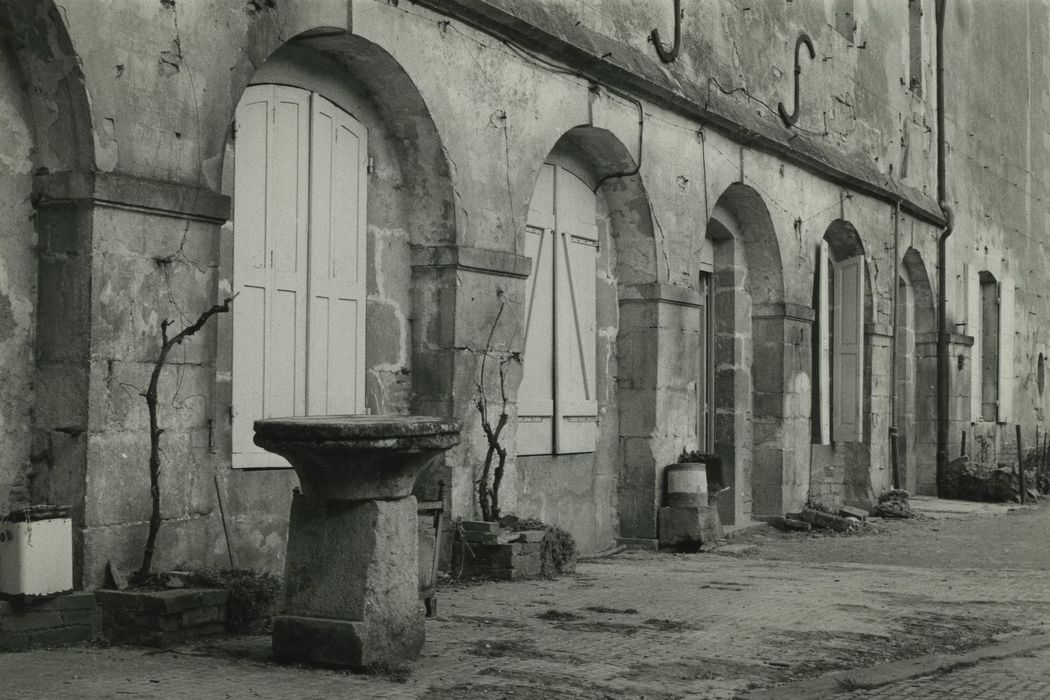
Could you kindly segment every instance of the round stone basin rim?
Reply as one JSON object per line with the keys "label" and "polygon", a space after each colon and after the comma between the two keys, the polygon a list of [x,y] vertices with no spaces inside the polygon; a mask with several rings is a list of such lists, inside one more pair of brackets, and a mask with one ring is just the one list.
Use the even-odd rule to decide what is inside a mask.
{"label": "round stone basin rim", "polygon": [[266,439],[305,441],[349,441],[424,437],[442,435],[457,435],[461,429],[461,421],[428,416],[378,415],[353,415],[306,416],[262,419],[253,422],[256,436]]}

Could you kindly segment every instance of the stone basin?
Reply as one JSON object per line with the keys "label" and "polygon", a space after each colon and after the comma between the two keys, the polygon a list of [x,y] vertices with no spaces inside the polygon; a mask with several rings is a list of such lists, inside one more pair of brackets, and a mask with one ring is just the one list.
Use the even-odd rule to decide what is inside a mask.
{"label": "stone basin", "polygon": [[288,460],[299,477],[301,491],[304,496],[338,500],[395,499],[410,495],[417,479],[427,471],[441,453],[459,443],[460,421],[426,416],[334,415],[263,419],[255,422],[255,444]]}
{"label": "stone basin", "polygon": [[395,665],[418,657],[425,635],[418,593],[418,543],[416,501],[412,494],[415,482],[443,452],[459,443],[460,422],[433,417],[344,415],[264,419],[255,422],[255,444],[287,459],[299,475],[300,489],[292,497],[284,585],[279,614],[274,617],[273,648],[277,661],[361,668],[382,664]]}

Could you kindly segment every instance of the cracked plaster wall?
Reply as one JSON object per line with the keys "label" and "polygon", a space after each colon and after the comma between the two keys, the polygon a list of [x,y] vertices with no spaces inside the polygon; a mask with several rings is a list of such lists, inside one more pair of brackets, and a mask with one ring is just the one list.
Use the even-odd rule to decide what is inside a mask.
{"label": "cracked plaster wall", "polygon": [[47,463],[37,464],[31,459],[32,425],[35,315],[37,294],[36,237],[30,200],[34,142],[28,103],[12,49],[5,41],[0,47],[0,432],[0,514],[32,503],[36,492],[47,477]]}

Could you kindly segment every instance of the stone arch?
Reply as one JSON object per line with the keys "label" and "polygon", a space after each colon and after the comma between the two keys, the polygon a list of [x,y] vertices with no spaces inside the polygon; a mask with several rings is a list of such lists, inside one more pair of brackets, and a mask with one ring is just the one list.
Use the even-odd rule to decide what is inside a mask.
{"label": "stone arch", "polygon": [[[599,419],[594,453],[520,456],[516,458],[519,507],[573,531],[583,551],[595,551],[612,544],[616,535],[613,506],[619,485],[621,531],[641,528],[655,538],[655,444],[655,406],[658,400],[653,377],[643,376],[653,364],[645,343],[654,342],[655,329],[641,320],[653,297],[657,271],[652,217],[649,202],[637,165],[624,144],[607,130],[582,125],[561,134],[542,163],[536,163],[537,183],[541,168],[547,163],[568,170],[595,193],[598,233],[595,299],[595,385]],[[609,472],[609,465],[624,463],[622,469],[639,474],[646,487],[641,494],[623,487],[623,480]],[[521,237],[518,250],[526,250]]]}
{"label": "stone arch", "polygon": [[609,130],[590,126],[578,126],[564,133],[552,147],[550,153],[561,154],[587,164],[591,174],[591,185],[604,201],[610,224],[609,234],[617,240],[616,275],[622,297],[632,285],[657,282],[656,250],[652,214],[648,197],[636,162],[625,144]]}
{"label": "stone arch", "polygon": [[0,37],[13,53],[27,85],[32,87],[27,93],[32,118],[35,144],[34,165],[38,171],[57,172],[90,172],[94,167],[95,160],[91,113],[82,68],[61,13],[53,0],[35,0],[24,2],[12,2],[0,4]]}
{"label": "stone arch", "polygon": [[[314,27],[282,42],[274,32],[260,31],[249,48],[253,69],[237,77],[221,174],[223,193],[232,196],[236,165],[233,105],[251,84],[282,84],[322,96],[353,117],[368,130],[366,310],[365,355],[365,407],[373,414],[422,413],[443,416],[457,415],[455,377],[456,286],[461,263],[457,252],[457,202],[446,152],[424,99],[406,70],[385,49],[361,37],[334,28]],[[218,318],[215,415],[224,415],[232,400],[232,318]],[[223,226],[220,248],[219,288],[232,287],[233,251],[236,221]],[[270,566],[282,555],[279,545],[270,552],[241,553],[247,559],[262,557],[261,566]],[[270,480],[274,489],[282,490],[289,475],[273,473],[252,478]],[[232,444],[228,424],[218,436],[220,447]],[[228,474],[231,489],[245,480],[236,470]],[[436,469],[435,480],[450,481],[445,469]],[[276,504],[261,498],[259,502],[269,508]]]}
{"label": "stone arch", "polygon": [[[832,299],[835,294],[832,282],[834,265],[859,256],[864,256],[863,343],[863,368],[861,390],[861,441],[835,439],[831,444],[820,444],[817,420],[823,412],[821,402],[822,389],[821,381],[814,381],[812,412],[814,443],[811,448],[810,493],[814,500],[835,503],[870,504],[873,497],[873,453],[888,458],[886,433],[873,434],[873,417],[876,410],[883,416],[888,409],[889,389],[881,388],[877,397],[872,396],[874,365],[887,366],[894,330],[887,324],[880,325],[875,322],[878,317],[874,289],[874,271],[868,259],[863,240],[853,223],[844,219],[836,219],[829,223],[822,237],[827,246],[829,276],[828,286]],[[812,375],[819,380],[822,372],[831,372],[830,368],[822,369],[818,346],[815,342],[812,357]],[[819,312],[820,265],[815,265],[812,303]],[[827,362],[834,365],[834,349],[829,347]],[[834,412],[834,400],[829,396],[824,408],[830,406]],[[819,331],[819,317],[814,338]],[[827,318],[832,322],[830,307]]]}
{"label": "stone arch", "polygon": [[[900,267],[901,281],[906,288],[906,299],[902,306],[898,290],[898,321],[895,333],[898,360],[897,379],[897,418],[903,449],[903,487],[910,491],[926,495],[936,495],[936,391],[936,312],[935,297],[926,267],[921,255],[915,248],[909,248],[904,255]],[[903,310],[906,323],[900,323]]]}
{"label": "stone arch", "polygon": [[[0,397],[4,442],[10,446],[0,464],[0,513],[19,504],[56,503],[73,505],[74,540],[82,543],[86,437],[88,415],[87,366],[90,349],[92,229],[89,204],[85,199],[95,165],[92,121],[84,75],[61,11],[52,0],[37,0],[0,4],[0,58],[5,108],[4,160],[0,204],[7,214],[0,256],[0,307],[5,321],[0,344],[0,373],[5,391],[15,392],[19,398]],[[16,416],[7,409],[18,405]]]}
{"label": "stone arch", "polygon": [[710,392],[713,409],[713,450],[724,462],[723,486],[731,488],[732,499],[720,498],[719,511],[724,523],[733,524],[747,519],[751,513],[782,513],[788,504],[798,500],[789,477],[795,471],[785,459],[785,429],[795,417],[785,411],[794,378],[785,362],[786,334],[793,333],[794,315],[785,307],[783,270],[778,240],[768,209],[758,192],[743,183],[733,183],[720,195],[711,213],[705,234],[712,244],[713,264],[711,306],[713,385]]}
{"label": "stone arch", "polygon": [[[456,197],[442,142],[422,96],[403,67],[384,49],[358,36],[321,27],[306,31],[289,41],[271,46],[273,37],[266,33],[256,52],[266,57],[242,85],[269,83],[291,85],[326,97],[368,128],[370,164],[374,164],[368,186],[368,277],[366,402],[374,413],[405,413],[426,405],[432,413],[438,409],[431,402],[441,401],[444,415],[451,415],[452,376],[427,374],[423,383],[410,371],[418,358],[432,364],[432,357],[419,358],[419,353],[432,353],[441,345],[438,328],[430,321],[439,313],[433,277],[436,269],[445,269],[441,251],[457,241]],[[222,177],[224,193],[232,195],[234,161],[232,143],[228,138]],[[412,328],[435,337],[413,337]],[[230,265],[223,263],[223,277],[228,275]],[[410,327],[409,318],[425,320]]]}

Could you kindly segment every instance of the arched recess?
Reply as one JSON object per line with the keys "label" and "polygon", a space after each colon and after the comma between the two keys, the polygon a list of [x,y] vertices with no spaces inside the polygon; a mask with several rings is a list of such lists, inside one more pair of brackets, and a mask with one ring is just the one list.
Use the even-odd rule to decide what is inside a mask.
{"label": "arched recess", "polygon": [[0,459],[0,513],[26,504],[55,503],[72,506],[78,571],[84,519],[84,487],[86,466],[91,308],[92,210],[80,186],[95,169],[90,107],[83,73],[61,12],[51,0],[29,0],[0,4],[0,79],[3,83],[3,170],[0,174],[0,207],[4,212],[0,248],[0,368],[0,423],[5,452]]}
{"label": "arched recess", "polygon": [[936,312],[935,299],[925,264],[919,252],[909,247],[902,260],[898,288],[897,327],[894,334],[897,345],[897,387],[896,416],[902,447],[902,472],[904,488],[912,492],[927,495],[936,495],[936,433],[935,412],[936,364]]}
{"label": "arched recess", "polygon": [[[658,398],[652,352],[657,329],[643,321],[656,279],[655,246],[649,201],[635,163],[626,146],[607,130],[581,125],[560,136],[538,171],[527,227],[518,247],[533,259],[533,271],[526,285],[526,299],[535,307],[544,283],[545,264],[558,265],[558,257],[546,254],[536,245],[544,237],[559,242],[562,259],[570,259],[579,282],[594,286],[593,308],[576,308],[578,319],[593,318],[593,351],[588,348],[585,359],[594,362],[593,383],[595,417],[593,440],[584,445],[577,428],[592,429],[584,424],[561,422],[560,430],[575,436],[573,445],[556,431],[548,449],[536,444],[534,432],[546,430],[527,415],[536,392],[526,378],[517,393],[519,418],[515,484],[519,511],[533,513],[572,532],[582,551],[597,551],[612,544],[617,533],[616,506],[618,499],[621,533],[624,521],[641,521],[654,530],[653,484],[657,461],[653,451]],[[560,350],[553,336],[546,342],[527,312],[521,322],[525,332],[523,374],[529,378]],[[576,391],[570,379],[555,373],[550,373],[555,411],[560,400]],[[572,219],[580,212],[588,212],[583,218],[593,221],[593,234],[574,233]],[[571,316],[564,296],[552,303],[554,321]],[[557,205],[547,195],[548,190],[563,196]],[[568,445],[566,452],[559,449],[559,442]],[[578,276],[581,269],[593,280]]]}
{"label": "arched recess", "polygon": [[[365,239],[365,345],[363,362],[364,400],[358,411],[379,414],[421,413],[446,416],[457,415],[454,398],[456,303],[456,258],[446,254],[456,242],[455,197],[445,152],[430,113],[412,79],[388,52],[359,36],[313,29],[275,48],[246,81],[249,86],[278,86],[296,98],[307,111],[320,103],[358,125],[368,144],[355,170],[364,190],[364,225],[358,233]],[[232,361],[235,318],[219,318],[216,387],[214,406],[220,451],[228,456],[234,442],[229,419],[238,372]],[[222,175],[223,192],[234,198],[234,219],[224,226],[220,247],[219,290],[239,291],[234,259],[237,237],[237,143],[249,137],[230,123]],[[243,554],[271,567],[280,555],[284,534],[273,539],[272,551]],[[260,492],[258,507],[274,512],[260,512],[258,518],[270,522],[287,508]],[[272,483],[274,489],[282,489],[290,474],[280,473],[251,477],[253,483]],[[227,472],[228,489],[244,488],[247,480],[237,472]],[[307,139],[317,139],[316,115],[306,120]],[[318,173],[309,170],[307,188],[312,196],[317,192]],[[313,168],[323,149],[304,156]],[[347,204],[333,200],[328,206],[334,212]],[[247,533],[254,538],[260,523],[251,523]],[[315,228],[312,222],[305,236],[314,236]]]}
{"label": "arched recess", "polygon": [[719,498],[719,513],[724,523],[731,524],[747,520],[752,513],[781,514],[787,504],[798,500],[793,485],[794,469],[785,450],[785,430],[796,417],[785,410],[794,381],[793,358],[785,358],[785,347],[798,322],[784,304],[784,278],[779,246],[770,215],[759,193],[743,183],[733,183],[721,194],[711,213],[706,232],[711,252],[709,290],[710,347],[709,368],[701,369],[711,377],[709,396],[711,418],[711,450],[723,460],[723,486],[731,489]]}
{"label": "arched recess", "polygon": [[892,340],[892,329],[875,327],[875,297],[873,293],[873,272],[868,264],[862,239],[851,221],[839,219],[830,223],[822,238],[814,272],[813,303],[817,313],[814,332],[812,434],[810,497],[820,502],[870,504],[873,494],[871,466],[874,441],[879,440],[880,448],[888,442],[887,432],[872,435],[873,410],[884,416],[888,411],[889,390],[881,390],[877,398],[872,395],[873,354],[875,347],[888,351]]}

